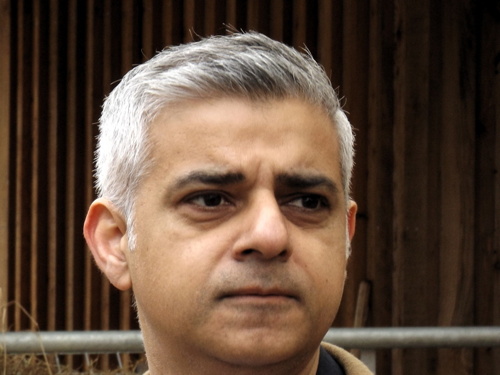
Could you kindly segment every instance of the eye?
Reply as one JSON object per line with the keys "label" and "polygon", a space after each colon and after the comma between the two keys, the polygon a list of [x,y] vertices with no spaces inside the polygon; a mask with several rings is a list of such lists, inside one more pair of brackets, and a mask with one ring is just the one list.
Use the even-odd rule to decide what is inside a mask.
{"label": "eye", "polygon": [[307,210],[317,210],[329,207],[328,202],[326,198],[320,195],[314,194],[306,194],[308,195],[303,195],[295,197],[287,202],[287,205]]}
{"label": "eye", "polygon": [[187,199],[187,202],[198,206],[205,207],[216,207],[228,204],[230,203],[228,201],[221,193],[211,192],[204,193],[198,194]]}

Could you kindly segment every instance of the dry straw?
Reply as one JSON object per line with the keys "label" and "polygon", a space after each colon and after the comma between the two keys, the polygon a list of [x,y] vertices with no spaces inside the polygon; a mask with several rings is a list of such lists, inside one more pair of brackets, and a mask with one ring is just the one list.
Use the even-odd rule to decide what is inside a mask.
{"label": "dry straw", "polygon": [[[141,359],[138,363],[132,363],[126,368],[122,368],[115,370],[107,370],[103,371],[96,368],[95,362],[89,361],[85,370],[72,369],[69,366],[61,365],[57,356],[47,355],[44,350],[43,343],[39,340],[42,355],[32,355],[28,354],[22,355],[8,355],[4,348],[1,337],[7,330],[7,309],[12,306],[20,310],[31,322],[35,332],[39,330],[38,324],[31,316],[28,311],[17,302],[13,301],[8,303],[1,303],[0,308],[0,374],[5,375],[66,375],[89,374],[95,375],[99,374],[114,375],[122,374],[120,375],[141,374],[143,371],[144,363]],[[0,301],[2,301],[2,290],[0,287]]]}

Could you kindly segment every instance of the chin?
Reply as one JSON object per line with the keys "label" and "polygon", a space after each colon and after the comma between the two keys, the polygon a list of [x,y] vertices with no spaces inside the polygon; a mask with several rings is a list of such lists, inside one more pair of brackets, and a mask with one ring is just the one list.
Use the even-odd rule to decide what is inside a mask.
{"label": "chin", "polygon": [[250,349],[246,348],[242,350],[235,349],[237,350],[234,352],[226,353],[225,362],[230,363],[235,366],[240,367],[267,367],[280,364],[296,357],[296,353],[293,351],[288,351],[281,348],[272,348],[271,350],[268,348],[254,348]]}
{"label": "chin", "polygon": [[278,335],[268,335],[265,337],[250,337],[235,343],[227,343],[224,347],[224,360],[237,366],[254,367],[273,366],[291,360],[295,360],[299,357],[306,355],[311,347],[317,347],[318,344],[307,343],[305,339],[301,340],[295,339],[295,341],[289,331],[282,340]]}

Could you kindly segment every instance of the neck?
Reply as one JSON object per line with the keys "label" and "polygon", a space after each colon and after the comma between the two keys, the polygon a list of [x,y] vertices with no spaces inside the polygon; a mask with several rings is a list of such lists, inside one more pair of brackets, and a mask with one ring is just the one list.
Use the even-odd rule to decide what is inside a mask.
{"label": "neck", "polygon": [[312,352],[306,355],[299,355],[283,361],[258,365],[225,361],[215,357],[207,357],[202,354],[192,350],[171,350],[157,341],[153,343],[147,343],[145,337],[145,344],[149,367],[150,371],[150,375],[202,374],[207,375],[263,375],[315,375],[317,371],[319,360],[319,348]]}

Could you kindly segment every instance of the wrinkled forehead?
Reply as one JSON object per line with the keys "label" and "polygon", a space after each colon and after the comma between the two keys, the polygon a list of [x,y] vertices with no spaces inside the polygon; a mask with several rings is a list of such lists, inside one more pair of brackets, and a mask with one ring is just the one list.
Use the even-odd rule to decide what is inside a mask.
{"label": "wrinkled forehead", "polygon": [[[328,132],[328,143],[332,144],[336,151],[334,161],[340,165],[338,128],[327,110],[318,105],[301,98],[288,97],[278,98],[268,96],[256,99],[252,99],[245,97],[235,97],[214,93],[213,96],[201,99],[193,98],[169,103],[160,109],[148,127],[148,143],[150,147],[157,145],[159,136],[166,133],[167,141],[173,142],[175,134],[182,131],[186,137],[196,138],[203,137],[207,141],[210,137],[212,143],[223,143],[229,131],[235,131],[235,125],[242,121],[242,116],[256,116],[260,114],[265,115],[271,113],[274,108],[288,108],[281,116],[281,121],[277,122],[272,118],[259,120],[254,123],[245,118],[247,125],[240,137],[252,142],[265,140],[267,138],[269,142],[278,142],[288,131],[285,125],[295,124],[294,132],[301,131],[304,138],[311,132],[318,132],[318,128],[311,126],[311,121],[321,118],[321,124]],[[305,107],[304,118],[299,122],[294,111],[298,107]],[[320,152],[316,145],[309,145],[309,154],[313,155]],[[304,144],[288,143],[288,148],[303,147],[307,143],[301,142]],[[218,123],[218,128],[206,126],[210,123]],[[176,126],[172,128],[167,125],[172,121],[176,121]],[[265,127],[257,126],[264,121]],[[197,114],[191,116],[195,109]]]}
{"label": "wrinkled forehead", "polygon": [[186,164],[183,173],[187,173],[192,166],[208,166],[212,169],[230,172],[239,172],[238,166],[249,165],[271,164],[277,173],[283,174],[295,170],[328,170],[337,181],[341,168],[339,160],[339,147],[336,130],[327,115],[317,107],[300,100],[253,101],[227,98],[184,102],[171,108],[166,108],[159,114],[151,125],[150,134],[151,153],[149,159],[164,169],[160,172],[165,174]]}

